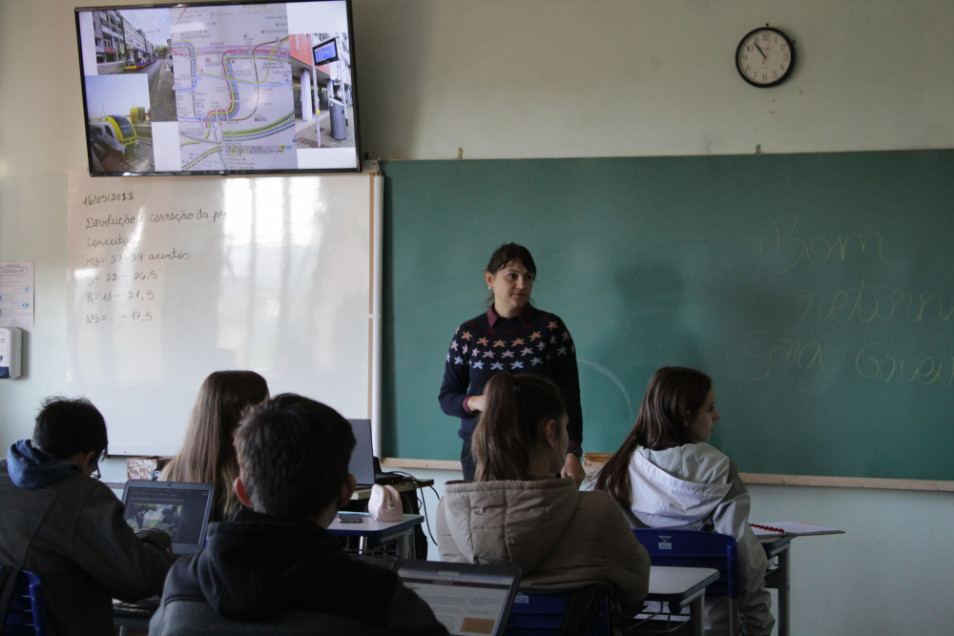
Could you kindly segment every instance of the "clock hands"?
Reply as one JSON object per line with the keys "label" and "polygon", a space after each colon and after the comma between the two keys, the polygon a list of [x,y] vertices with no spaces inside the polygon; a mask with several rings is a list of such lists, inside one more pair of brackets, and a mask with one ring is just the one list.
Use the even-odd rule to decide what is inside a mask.
{"label": "clock hands", "polygon": [[761,48],[757,42],[753,42],[754,47],[755,47],[762,56],[763,58],[763,63],[766,59],[767,61],[767,56],[763,50]]}

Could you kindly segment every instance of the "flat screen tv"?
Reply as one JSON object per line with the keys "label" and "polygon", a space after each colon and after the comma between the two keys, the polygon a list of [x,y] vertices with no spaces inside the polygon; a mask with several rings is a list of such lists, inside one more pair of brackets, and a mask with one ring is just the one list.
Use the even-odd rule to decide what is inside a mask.
{"label": "flat screen tv", "polygon": [[90,174],[96,176],[187,175],[357,171],[361,169],[351,0],[294,0],[286,2],[233,1],[158,5],[84,7],[75,9]]}

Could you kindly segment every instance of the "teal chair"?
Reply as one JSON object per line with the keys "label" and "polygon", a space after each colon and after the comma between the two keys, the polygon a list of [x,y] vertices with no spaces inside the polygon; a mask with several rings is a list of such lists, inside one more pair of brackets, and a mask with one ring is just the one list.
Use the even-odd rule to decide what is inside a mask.
{"label": "teal chair", "polygon": [[610,613],[609,598],[611,587],[607,584],[596,584],[578,590],[562,593],[547,593],[519,592],[516,596],[504,634],[508,636],[610,636],[612,632],[612,618]]}
{"label": "teal chair", "polygon": [[[683,529],[647,528],[633,530],[636,537],[647,550],[652,565],[710,568],[718,570],[719,574],[718,580],[706,587],[706,597],[715,596],[726,596],[729,602],[729,615],[736,618],[737,612],[735,601],[738,593],[738,583],[736,574],[737,560],[737,543],[734,537],[713,532]],[[732,620],[729,626],[729,633],[733,636],[738,632],[737,621]]]}
{"label": "teal chair", "polygon": [[17,572],[7,566],[0,566],[0,580],[6,580],[9,575],[14,578],[4,586],[4,601],[9,593],[9,602],[4,618],[4,636],[45,636],[48,632],[42,585],[38,577],[32,572],[24,570]]}

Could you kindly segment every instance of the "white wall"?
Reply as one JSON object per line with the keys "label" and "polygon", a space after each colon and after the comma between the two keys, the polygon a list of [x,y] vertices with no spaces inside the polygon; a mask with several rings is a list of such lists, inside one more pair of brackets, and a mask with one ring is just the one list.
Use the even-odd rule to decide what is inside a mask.
{"label": "white wall", "polygon": [[[465,158],[728,154],[753,152],[757,144],[768,153],[954,147],[954,3],[947,0],[592,0],[391,0],[355,0],[355,42],[363,147],[373,159],[455,159],[461,146]],[[2,0],[0,14],[0,260],[36,261],[36,325],[26,336],[24,378],[0,382],[0,448],[29,433],[41,398],[64,391],[66,362],[66,174],[86,167],[72,6],[67,0]],[[845,528],[848,534],[795,541],[793,634],[949,634],[954,608],[945,600],[953,554],[948,528],[954,527],[954,502],[948,493],[753,486],[754,516],[760,520],[802,519]],[[766,22],[786,29],[795,40],[799,61],[793,78],[778,89],[749,88],[737,75],[732,60],[737,42],[747,31]],[[123,479],[123,466],[116,461],[107,467],[107,479]],[[442,484],[454,473],[417,470]]]}

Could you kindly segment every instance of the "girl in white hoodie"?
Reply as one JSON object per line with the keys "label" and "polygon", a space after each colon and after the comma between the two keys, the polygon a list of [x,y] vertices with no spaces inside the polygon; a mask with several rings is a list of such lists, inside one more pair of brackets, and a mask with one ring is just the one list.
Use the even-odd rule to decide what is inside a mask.
{"label": "girl in white hoodie", "polygon": [[[584,482],[582,488],[608,492],[628,514],[633,527],[680,528],[712,531],[732,536],[737,540],[740,587],[740,596],[737,600],[745,631],[749,636],[770,634],[774,623],[770,595],[763,585],[767,562],[764,551],[748,524],[750,498],[734,464],[727,456],[707,443],[720,416],[710,378],[701,372],[682,367],[665,367],[658,370],[650,381],[633,429],[616,452],[599,471]],[[706,627],[708,635],[725,633],[728,628],[727,599],[706,597]]]}

